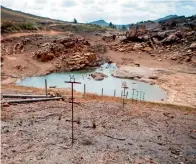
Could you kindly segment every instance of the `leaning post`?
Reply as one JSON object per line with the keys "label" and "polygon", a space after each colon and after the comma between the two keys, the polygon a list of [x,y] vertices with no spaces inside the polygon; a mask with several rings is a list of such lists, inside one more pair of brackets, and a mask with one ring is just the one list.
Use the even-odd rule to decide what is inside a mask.
{"label": "leaning post", "polygon": [[84,84],[84,98],[86,94],[86,84]]}
{"label": "leaning post", "polygon": [[45,90],[46,98],[48,94],[47,87],[47,79],[45,79]]}

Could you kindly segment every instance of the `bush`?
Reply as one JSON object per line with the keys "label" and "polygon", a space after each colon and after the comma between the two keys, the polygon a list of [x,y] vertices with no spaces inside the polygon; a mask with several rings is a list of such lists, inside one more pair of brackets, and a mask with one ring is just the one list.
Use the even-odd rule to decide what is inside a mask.
{"label": "bush", "polygon": [[19,24],[19,27],[23,30],[36,30],[37,29],[33,24],[29,23],[25,23],[23,24]]}
{"label": "bush", "polygon": [[4,33],[15,32],[25,30],[37,30],[37,28],[34,24],[30,23],[21,23],[9,22],[5,22],[1,24],[1,29],[2,33]]}

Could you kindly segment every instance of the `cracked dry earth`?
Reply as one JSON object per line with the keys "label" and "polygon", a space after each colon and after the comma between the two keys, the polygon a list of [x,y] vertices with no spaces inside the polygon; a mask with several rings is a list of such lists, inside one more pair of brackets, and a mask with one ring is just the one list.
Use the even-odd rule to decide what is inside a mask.
{"label": "cracked dry earth", "polygon": [[148,163],[175,164],[182,162],[188,164],[196,163],[196,110],[184,109],[181,107],[175,107],[142,103],[133,104],[128,103],[123,110],[122,104],[115,102],[110,102],[86,101],[74,106],[74,130],[75,142],[73,148],[71,148],[71,104],[61,101],[54,101],[52,102],[40,102],[28,104],[23,104],[2,108],[1,128],[2,138],[1,153],[2,163],[30,163],[51,164],[56,163],[60,164],[73,163],[83,164],[102,163],[108,164],[119,163],[140,163],[144,164]]}

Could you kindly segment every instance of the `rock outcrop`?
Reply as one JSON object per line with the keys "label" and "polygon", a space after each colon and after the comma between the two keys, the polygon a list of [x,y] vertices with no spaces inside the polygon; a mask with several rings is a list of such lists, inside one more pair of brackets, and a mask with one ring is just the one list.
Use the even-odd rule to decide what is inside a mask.
{"label": "rock outcrop", "polygon": [[57,64],[56,67],[58,69],[63,69],[63,67],[67,68],[69,70],[77,70],[82,69],[86,67],[91,67],[100,65],[105,59],[102,54],[106,51],[106,50],[105,46],[98,44],[100,45],[91,45],[88,41],[81,37],[82,38],[70,37],[62,37],[53,40],[49,42],[41,44],[38,45],[39,49],[35,52],[34,58],[43,62],[46,62],[52,60],[56,58],[62,62],[62,64]]}
{"label": "rock outcrop", "polygon": [[91,76],[94,80],[100,81],[104,79],[106,77],[108,77],[104,74],[99,72],[94,72],[96,73],[92,73]]}
{"label": "rock outcrop", "polygon": [[196,42],[194,42],[190,45],[189,49],[196,50]]}
{"label": "rock outcrop", "polygon": [[65,59],[66,67],[70,69],[71,70],[78,70],[88,66],[92,66],[92,64],[96,61],[97,57],[96,59],[96,54],[92,53],[83,53],[78,52],[74,53],[73,55],[71,55]]}

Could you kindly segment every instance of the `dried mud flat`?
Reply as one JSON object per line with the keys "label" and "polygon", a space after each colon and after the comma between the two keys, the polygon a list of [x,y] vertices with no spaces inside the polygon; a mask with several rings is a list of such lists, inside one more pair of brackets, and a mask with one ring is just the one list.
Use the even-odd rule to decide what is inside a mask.
{"label": "dried mud flat", "polygon": [[[196,113],[195,109],[186,109],[182,107],[163,105],[159,105],[148,103],[128,103],[123,110],[121,103],[117,102],[84,101],[80,104],[74,106],[74,119],[75,117],[74,128],[75,142],[73,148],[71,148],[71,105],[63,101],[54,101],[52,102],[43,102],[27,104],[23,104],[2,108],[1,128],[2,138],[1,153],[2,163],[48,163],[102,163],[153,163],[170,164],[182,162],[188,164],[192,164],[196,162]],[[94,129],[93,124],[97,126]]]}

